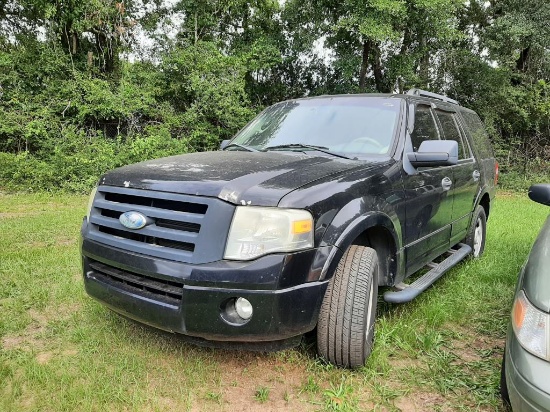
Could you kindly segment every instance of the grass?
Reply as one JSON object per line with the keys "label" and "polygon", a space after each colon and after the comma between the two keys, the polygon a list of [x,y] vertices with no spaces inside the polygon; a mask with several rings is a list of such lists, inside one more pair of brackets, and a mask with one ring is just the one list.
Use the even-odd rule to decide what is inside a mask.
{"label": "grass", "polygon": [[256,390],[255,395],[256,400],[261,403],[264,403],[268,401],[270,389],[268,387],[262,386]]}
{"label": "grass", "polygon": [[518,195],[500,194],[491,212],[485,256],[481,259],[466,261],[444,276],[436,285],[409,304],[390,305],[380,302],[374,350],[365,367],[355,371],[339,370],[317,358],[310,342],[295,349],[265,354],[198,348],[182,342],[178,337],[160,333],[122,319],[85,295],[82,286],[78,247],[79,227],[87,202],[81,195],[0,195],[0,411],[145,410],[150,411],[187,410],[386,410],[496,411],[502,408],[498,395],[499,372],[507,321],[517,274],[549,210]]}

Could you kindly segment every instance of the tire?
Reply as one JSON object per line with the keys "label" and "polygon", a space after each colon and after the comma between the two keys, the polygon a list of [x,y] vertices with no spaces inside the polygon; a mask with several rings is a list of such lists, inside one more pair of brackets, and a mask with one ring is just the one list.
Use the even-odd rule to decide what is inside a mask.
{"label": "tire", "polygon": [[353,244],[345,253],[341,259],[328,287],[321,306],[317,330],[317,343],[318,353],[329,362],[341,367],[353,368],[362,367],[372,350],[378,293],[378,274],[379,268],[377,255],[374,249]]}
{"label": "tire", "polygon": [[506,348],[505,348],[503,357],[502,362],[501,370],[500,385],[500,394],[504,404],[507,409],[507,410],[511,410],[511,405],[510,401],[509,394],[507,387],[506,379],[505,364]]}
{"label": "tire", "polygon": [[469,230],[464,242],[472,248],[471,256],[474,258],[478,258],[482,256],[484,252],[486,239],[486,216],[485,211],[483,207],[478,205],[475,210],[473,216],[471,225]]}

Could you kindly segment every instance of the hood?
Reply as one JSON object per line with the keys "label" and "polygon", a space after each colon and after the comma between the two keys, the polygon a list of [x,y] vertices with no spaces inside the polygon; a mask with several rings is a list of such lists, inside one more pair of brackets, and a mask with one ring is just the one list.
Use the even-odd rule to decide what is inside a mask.
{"label": "hood", "polygon": [[265,206],[275,206],[284,195],[302,186],[322,178],[364,166],[364,162],[321,156],[299,152],[273,152],[215,151],[180,155],[138,163],[113,170],[102,177],[99,184],[193,195],[216,197],[235,204],[247,204]]}
{"label": "hood", "polygon": [[527,262],[525,268],[522,281],[524,290],[530,302],[543,311],[550,313],[550,217],[548,217],[532,248]]}

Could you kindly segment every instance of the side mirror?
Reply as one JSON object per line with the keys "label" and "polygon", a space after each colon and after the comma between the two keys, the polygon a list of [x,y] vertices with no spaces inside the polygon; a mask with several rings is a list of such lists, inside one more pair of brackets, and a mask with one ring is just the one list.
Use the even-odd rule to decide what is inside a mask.
{"label": "side mirror", "polygon": [[550,184],[534,184],[529,189],[528,195],[530,199],[538,203],[545,205],[550,206]]}
{"label": "side mirror", "polygon": [[228,140],[223,140],[220,144],[219,150],[222,150],[229,144],[230,140],[231,139],[226,139]]}
{"label": "side mirror", "polygon": [[431,167],[456,165],[458,161],[458,142],[451,140],[427,140],[422,142],[417,152],[410,152],[406,154],[412,166],[417,167]]}

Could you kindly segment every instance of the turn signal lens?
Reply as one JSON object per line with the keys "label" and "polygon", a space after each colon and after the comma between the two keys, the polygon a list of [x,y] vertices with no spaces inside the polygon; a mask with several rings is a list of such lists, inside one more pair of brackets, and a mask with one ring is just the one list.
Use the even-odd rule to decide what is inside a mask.
{"label": "turn signal lens", "polygon": [[312,231],[312,221],[310,220],[300,220],[302,221],[297,221],[293,222],[293,226],[292,231],[293,234],[299,234],[308,233]]}
{"label": "turn signal lens", "polygon": [[519,328],[523,325],[524,317],[525,319],[526,307],[523,299],[517,299],[514,303],[512,313],[512,317],[514,324],[515,328]]}

